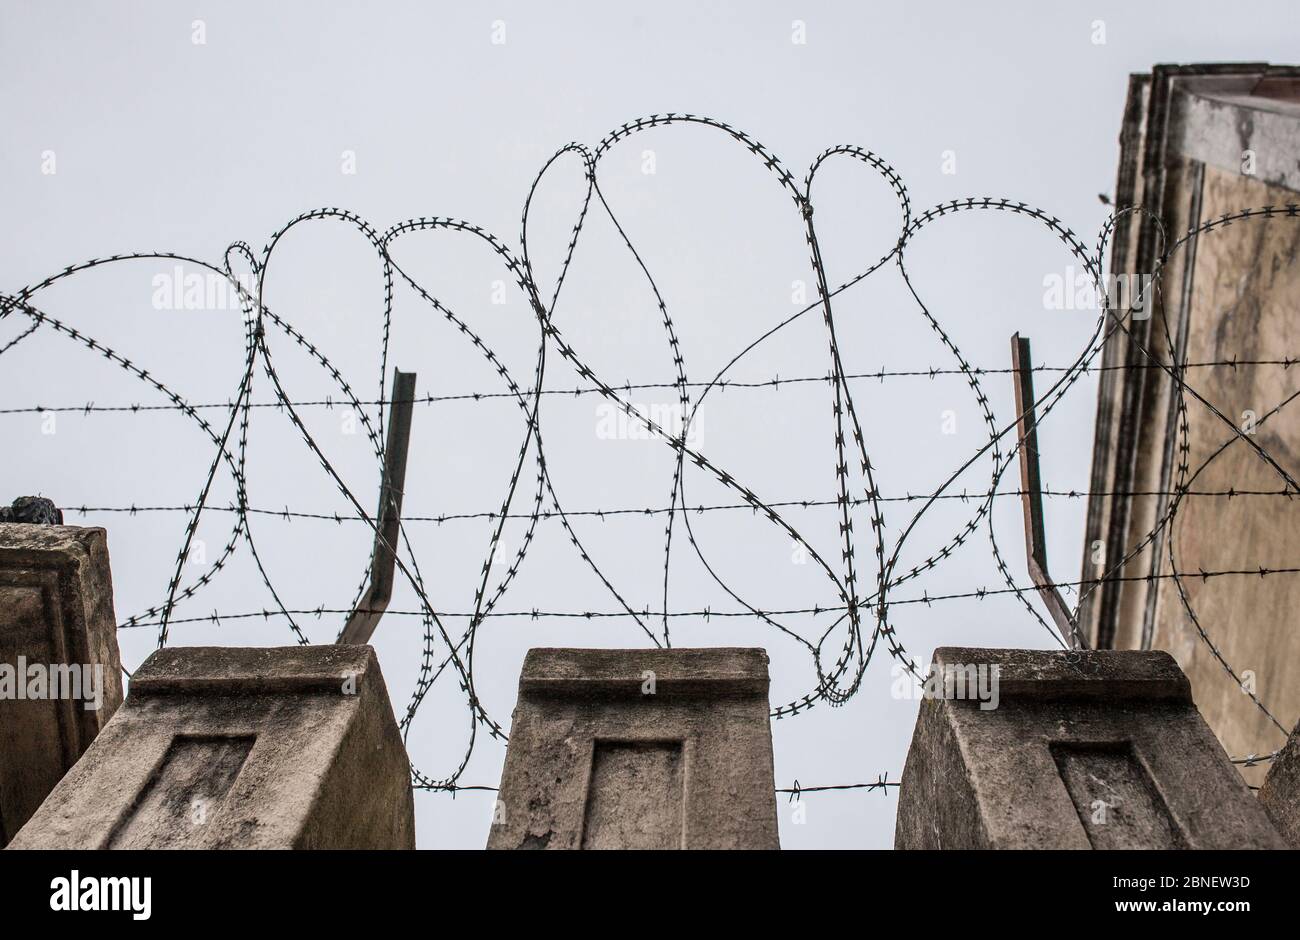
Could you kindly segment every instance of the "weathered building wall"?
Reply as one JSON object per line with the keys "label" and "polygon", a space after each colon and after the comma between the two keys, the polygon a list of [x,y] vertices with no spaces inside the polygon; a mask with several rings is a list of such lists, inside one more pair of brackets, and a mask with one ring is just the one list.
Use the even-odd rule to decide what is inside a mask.
{"label": "weathered building wall", "polygon": [[[8,843],[95,739],[122,702],[122,681],[106,532],[102,529],[56,525],[0,523],[0,849]],[[33,671],[47,681],[29,690]],[[76,679],[66,689],[61,677]]]}
{"label": "weathered building wall", "polygon": [[[1300,233],[1299,222],[1235,224],[1202,237],[1197,246],[1195,288],[1190,297],[1186,350],[1188,361],[1284,359],[1300,350],[1300,268],[1296,264]],[[1295,611],[1300,608],[1300,576],[1282,575],[1185,580],[1182,587],[1199,623],[1234,670],[1287,729],[1300,717],[1300,633],[1296,631]],[[1300,495],[1296,496],[1184,497],[1173,526],[1174,558],[1180,571],[1296,568],[1300,563]],[[1280,747],[1284,735],[1250,699],[1202,640],[1173,580],[1159,584],[1151,645],[1170,650],[1193,681],[1202,711],[1232,755]],[[1294,477],[1300,469],[1300,408],[1292,406],[1269,412],[1300,390],[1300,365],[1290,368],[1273,365],[1195,370],[1190,379],[1199,392],[1242,428],[1255,422],[1254,441]],[[1201,405],[1188,404],[1188,480],[1192,490],[1226,492],[1234,490],[1283,491],[1286,480]],[[1296,202],[1296,194],[1206,166],[1202,191],[1203,218],[1215,218],[1239,208]],[[1166,556],[1161,571],[1172,570]]]}
{"label": "weathered building wall", "polygon": [[[1250,490],[1283,491],[1285,480],[1190,393],[1180,414],[1176,382],[1153,363],[1189,362],[1184,381],[1238,427],[1254,426],[1253,440],[1294,476],[1300,473],[1300,403],[1269,413],[1300,388],[1300,366],[1250,363],[1300,357],[1300,271],[1296,267],[1300,220],[1286,217],[1286,205],[1300,203],[1300,95],[1296,69],[1239,66],[1158,67],[1151,76],[1134,76],[1125,116],[1117,204],[1146,206],[1164,226],[1132,216],[1118,226],[1112,252],[1111,271],[1149,275],[1173,242],[1195,227],[1241,209],[1275,206],[1280,218],[1232,222],[1195,237],[1165,263],[1152,318],[1130,322],[1107,341],[1103,364],[1134,366],[1105,373],[1101,384],[1091,491],[1088,516],[1083,579],[1111,576],[1085,593],[1079,623],[1094,647],[1170,650],[1191,680],[1197,705],[1230,754],[1265,753],[1279,747],[1300,714],[1300,634],[1293,627],[1300,577],[1292,574],[1173,579],[1171,573],[1300,567],[1300,496],[1198,495]],[[1182,483],[1192,491],[1180,500],[1172,526],[1148,538],[1170,509],[1170,495]],[[1260,710],[1215,655],[1215,649],[1278,720],[1279,728]],[[1242,768],[1249,782],[1260,784],[1267,766]],[[1095,543],[1104,543],[1103,562],[1093,563]],[[1236,359],[1238,366],[1195,366]]]}

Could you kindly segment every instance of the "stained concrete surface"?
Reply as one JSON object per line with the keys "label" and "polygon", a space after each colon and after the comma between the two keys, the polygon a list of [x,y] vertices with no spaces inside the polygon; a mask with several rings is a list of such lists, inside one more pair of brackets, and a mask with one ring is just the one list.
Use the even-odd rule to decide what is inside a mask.
{"label": "stained concrete surface", "polygon": [[934,654],[933,668],[996,667],[997,707],[985,710],[977,699],[934,697],[923,699],[900,785],[895,845],[899,849],[1280,848],[1283,842],[1195,707],[1187,678],[1170,655],[1161,651],[1043,651],[940,647]]}
{"label": "stained concrete surface", "polygon": [[124,706],[12,842],[11,848],[414,848],[414,816],[408,762],[374,652],[369,646],[299,646],[282,648],[175,647],[157,651],[136,671]]}
{"label": "stained concrete surface", "polygon": [[[0,664],[12,670],[14,682],[26,693],[28,669],[35,667],[53,677],[52,667],[77,667],[80,699],[69,696],[65,687],[59,697],[29,698],[17,686],[0,697],[0,847],[22,827],[114,714],[122,700],[122,681],[106,533],[104,529],[38,524],[0,523]],[[94,682],[96,702],[87,700],[86,678]]]}
{"label": "stained concrete surface", "polygon": [[762,649],[715,648],[659,650],[533,649],[526,656],[488,848],[770,848],[779,848],[768,698],[768,657]]}

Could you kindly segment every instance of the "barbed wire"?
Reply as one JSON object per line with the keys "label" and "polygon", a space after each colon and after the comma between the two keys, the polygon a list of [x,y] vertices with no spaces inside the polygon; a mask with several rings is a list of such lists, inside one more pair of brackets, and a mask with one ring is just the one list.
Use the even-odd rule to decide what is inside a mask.
{"label": "barbed wire", "polygon": [[[630,617],[699,619],[706,622],[713,618],[734,618],[784,616],[806,614],[815,616],[831,613],[846,613],[850,607],[833,605],[779,610],[746,609],[736,610],[713,610],[708,607],[695,610],[623,610],[603,611],[581,610],[547,611],[537,609],[480,613],[441,611],[439,616],[452,619],[495,618],[521,618],[533,620],[555,618],[586,619],[617,619]],[[351,613],[379,613],[391,616],[425,616],[424,609],[327,608],[322,605],[315,608],[286,610],[262,610],[236,613],[213,613],[189,618],[170,618],[169,623],[212,623],[219,626],[223,620],[268,619],[275,616],[312,616],[318,619],[326,615],[347,615]],[[1215,578],[1230,576],[1261,578],[1282,574],[1300,574],[1300,568],[1272,568],[1258,566],[1251,568],[1216,570],[1199,569],[1193,572],[1172,572],[1110,577],[1108,583],[1142,582],[1147,583],[1192,577],[1205,581]],[[922,596],[891,600],[892,605],[930,604],[952,600],[981,600],[987,597],[1009,594],[1020,596],[1038,589],[1032,585],[1014,585],[1004,588],[977,588],[966,591],[930,595],[927,590]],[[162,625],[163,621],[131,618],[120,625],[119,629]],[[1058,588],[1074,589],[1097,584],[1093,578],[1085,581],[1055,582]]]}
{"label": "barbed wire", "polygon": [[[1054,490],[1046,488],[1035,491],[1038,495],[1051,498],[1136,497],[1171,496],[1218,498],[1228,499],[1260,496],[1292,498],[1299,495],[1287,488],[1267,490],[1229,487],[1225,490]],[[756,511],[748,502],[674,507],[629,507],[565,511],[566,517],[592,517],[645,516],[687,512],[697,514],[726,511]],[[206,506],[208,512],[231,512],[272,516],[286,520],[303,519],[335,522],[367,522],[362,517],[337,513],[307,512],[294,510],[235,506]],[[63,506],[63,511],[86,515],[98,512],[136,514],[161,512],[193,512],[196,506],[187,504],[168,506],[133,505],[127,506]],[[402,515],[405,522],[430,522],[441,524],[452,521],[491,520],[502,518],[496,511],[426,515],[415,513]],[[983,495],[964,492],[939,495],[906,493],[902,495],[879,497],[879,502],[912,502],[931,499],[965,501],[987,498]],[[821,508],[840,505],[838,500],[825,499],[777,500],[766,504],[773,508]],[[1028,494],[1020,489],[995,492],[994,498],[1021,498]],[[538,522],[559,518],[558,513],[543,510],[537,514]],[[506,513],[505,520],[532,519],[532,514]],[[865,498],[853,498],[849,504],[856,507],[869,503]]]}
{"label": "barbed wire", "polygon": [[[138,403],[118,405],[97,405],[93,402],[73,405],[51,406],[35,405],[0,409],[0,414],[96,413],[250,409],[272,409],[320,407],[331,409],[344,404],[328,397],[323,399],[235,403],[231,401],[188,405],[167,404],[145,405]],[[830,374],[750,381],[724,380],[713,385],[721,391],[729,389],[748,390],[788,388],[808,383],[828,383],[836,380]],[[845,380],[877,380],[912,377],[934,378],[967,375],[963,369],[929,367],[909,370],[879,370],[844,375]],[[1286,370],[1300,361],[1300,357],[1260,359],[1234,358],[1181,363],[1181,369],[1278,366]],[[500,399],[513,400],[515,396],[508,392],[473,392],[441,395],[426,394],[406,399],[416,404],[432,404],[452,402],[476,402]],[[1085,365],[1083,375],[1120,371],[1145,371],[1159,368],[1151,363],[1122,363],[1107,365]],[[601,393],[598,386],[576,386],[571,389],[542,389],[540,397],[558,396],[567,398]],[[680,383],[626,382],[613,387],[619,391],[676,390]],[[969,372],[977,376],[1013,374],[1023,370],[999,367],[973,367]],[[1071,367],[1039,365],[1025,368],[1034,373],[1067,372]],[[371,399],[355,402],[362,407],[386,407],[395,403],[390,399]],[[714,383],[686,382],[686,388],[708,388]]]}
{"label": "barbed wire", "polygon": [[[745,132],[707,116],[669,113],[622,124],[593,147],[573,142],[560,149],[538,170],[523,204],[517,248],[472,223],[447,217],[419,217],[380,231],[355,213],[332,206],[301,214],[274,232],[260,253],[235,241],[217,264],[171,252],[139,252],[89,259],[0,298],[0,319],[25,316],[30,323],[0,349],[4,356],[44,329],[97,353],[167,400],[157,404],[18,405],[0,414],[176,412],[194,422],[214,449],[196,499],[179,506],[83,506],[72,511],[114,513],[184,512],[188,518],[164,599],[120,623],[121,628],[157,627],[159,648],[167,644],[174,625],[260,617],[284,621],[298,643],[308,642],[297,619],[352,614],[365,589],[368,563],[349,607],[291,608],[283,602],[258,553],[251,521],[266,516],[364,522],[378,545],[391,552],[419,607],[385,614],[420,617],[424,634],[416,684],[399,724],[405,739],[427,694],[446,673],[458,684],[468,715],[467,745],[455,766],[433,776],[412,763],[413,786],[440,792],[493,788],[460,785],[482,728],[493,740],[507,737],[475,691],[474,650],[479,627],[491,617],[630,618],[653,646],[672,646],[670,623],[681,618],[746,617],[757,619],[805,649],[817,677],[809,691],[772,707],[772,718],[792,718],[820,704],[843,705],[857,693],[879,643],[912,676],[922,677],[888,613],[894,607],[1009,594],[1059,644],[1059,636],[1032,601],[1038,588],[1016,582],[1001,550],[991,511],[997,498],[1023,495],[1000,487],[1003,476],[1017,456],[1019,420],[998,420],[982,380],[1017,370],[974,366],[916,291],[906,265],[907,250],[922,230],[964,213],[997,212],[1019,217],[1059,241],[1099,293],[1098,316],[1088,340],[1072,364],[1031,368],[1055,379],[1032,405],[1040,424],[1085,376],[1121,369],[1144,369],[1169,382],[1175,404],[1178,465],[1175,485],[1168,490],[1046,491],[1056,498],[1157,496],[1165,501],[1153,526],[1116,562],[1107,562],[1096,578],[1059,583],[1079,598],[1071,617],[1074,645],[1079,642],[1078,606],[1103,583],[1173,580],[1181,606],[1203,644],[1277,728],[1288,730],[1240,680],[1199,616],[1185,582],[1230,576],[1267,578],[1300,570],[1282,565],[1181,570],[1173,538],[1166,538],[1168,570],[1124,576],[1125,566],[1170,531],[1185,498],[1294,495],[1300,486],[1266,450],[1186,381],[1190,370],[1292,366],[1300,357],[1180,361],[1165,323],[1166,349],[1149,350],[1130,329],[1138,310],[1160,297],[1163,269],[1185,247],[1234,223],[1271,224],[1300,218],[1299,206],[1247,208],[1202,223],[1169,242],[1158,219],[1138,206],[1121,209],[1103,225],[1092,251],[1059,218],[1023,202],[987,197],[950,200],[915,215],[903,178],[882,157],[856,146],[832,147],[815,157],[801,185],[770,150]],[[647,263],[626,233],[599,184],[599,163],[620,143],[651,129],[692,124],[723,135],[762,165],[793,204],[792,222],[802,227],[817,298],[750,342],[707,381],[689,379],[677,327]],[[495,373],[502,389],[417,397],[416,403],[505,400],[520,408],[520,442],[497,510],[403,517],[397,546],[384,543],[375,520],[321,449],[299,412],[311,408],[348,408],[357,413],[374,460],[382,466],[389,342],[395,290],[399,286],[447,321]],[[38,308],[33,301],[49,287],[91,269],[125,262],[162,260],[196,266],[231,284],[243,313],[245,354],[238,388],[226,403],[192,403],[127,356]],[[308,337],[264,304],[264,285],[278,244],[292,229],[322,222],[344,225],[368,241],[382,268],[377,396],[359,397],[341,371]],[[836,487],[832,499],[766,500],[688,434],[709,395],[733,389],[780,389],[813,384],[829,387]],[[664,331],[661,353],[674,372],[673,382],[616,383],[604,381],[556,324],[555,312],[588,216],[594,212],[608,220],[652,292]],[[542,402],[563,396],[598,396],[669,448],[675,460],[665,506],[568,511],[558,497],[543,443]],[[987,437],[932,493],[882,494],[852,392],[854,382],[960,376],[986,427]],[[412,233],[453,231],[479,245],[507,272],[537,320],[537,353],[530,377],[516,376],[468,322],[393,259],[392,246]],[[692,515],[748,509],[793,541],[826,580],[829,601],[777,610],[752,603],[712,565],[692,526]],[[892,263],[949,362],[922,368],[851,373],[844,365],[834,310],[837,299]],[[862,163],[892,191],[900,214],[897,238],[881,258],[836,287],[828,282],[816,226],[812,190],[820,169],[832,161]],[[333,514],[250,507],[246,487],[250,415],[270,408],[285,415],[349,508]],[[574,551],[614,602],[611,611],[500,610],[542,521],[558,521]],[[658,609],[632,604],[580,537],[570,520],[614,515],[663,516],[663,572]],[[470,610],[450,614],[432,602],[405,524],[484,519],[493,523]],[[556,166],[578,163],[585,191],[549,298],[538,288],[529,249],[529,221],[538,188]],[[820,317],[826,336],[827,369],[820,375],[741,381],[731,371],[758,347],[810,313]],[[1102,258],[1118,227],[1136,220],[1158,229],[1160,251],[1148,284],[1124,306],[1109,295]],[[899,588],[942,566],[983,525],[1003,587],[898,597]],[[243,546],[273,602],[260,612],[179,616]],[[1209,463],[1238,444],[1252,450],[1284,484],[1278,490],[1193,488]],[[267,336],[285,336],[328,375],[339,395],[298,401],[284,391]],[[670,572],[683,539],[705,573],[736,606],[726,611],[676,609],[671,602]],[[943,500],[972,504],[971,514],[931,553],[909,568],[901,562],[903,550],[929,509]],[[235,523],[217,557],[193,577],[185,569],[203,515],[218,512],[233,514]],[[790,518],[793,508],[838,509],[838,555],[820,554]],[[1224,443],[1196,468],[1190,461],[1189,398],[1223,425]],[[669,428],[626,399],[633,390],[673,390],[682,413],[680,427]],[[692,506],[687,496],[687,469],[725,487],[734,502]],[[1126,334],[1141,360],[1115,364],[1093,362],[1109,340]],[[546,387],[546,367],[556,356],[576,371],[582,384],[570,389]],[[780,789],[783,794],[898,787],[883,774],[875,782]],[[982,460],[990,467],[986,489],[954,492],[958,478]],[[815,641],[802,636],[787,617],[836,615]],[[216,506],[211,493],[222,472],[234,483],[234,503]],[[513,557],[501,544],[505,524],[517,520],[526,523]],[[910,515],[899,529],[887,528],[883,507],[905,505]],[[259,370],[275,395],[272,401],[254,401],[253,388]],[[1293,399],[1294,394],[1255,421],[1262,425]],[[854,522],[870,525],[863,550]],[[1248,766],[1272,758],[1253,755],[1236,760]]]}
{"label": "barbed wire", "polygon": [[[829,785],[801,786],[798,780],[794,780],[792,786],[787,788],[775,788],[775,794],[789,794],[790,802],[797,802],[807,793],[855,790],[881,790],[882,792],[891,787],[897,788],[900,782],[888,780],[888,771],[879,775],[875,782]],[[456,792],[473,791],[499,792],[499,788],[485,785],[453,785],[445,788],[454,795]]]}

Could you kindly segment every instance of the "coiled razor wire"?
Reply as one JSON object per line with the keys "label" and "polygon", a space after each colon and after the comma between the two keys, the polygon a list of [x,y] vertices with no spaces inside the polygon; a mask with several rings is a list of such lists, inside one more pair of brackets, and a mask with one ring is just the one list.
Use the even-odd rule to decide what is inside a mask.
{"label": "coiled razor wire", "polygon": [[[1166,539],[1170,572],[1129,579],[1118,572],[1171,528],[1185,499],[1194,496],[1295,496],[1300,486],[1270,454],[1189,384],[1186,374],[1196,368],[1274,365],[1288,370],[1297,358],[1178,362],[1167,327],[1164,358],[1136,343],[1146,361],[1110,367],[1093,363],[1107,341],[1158,293],[1165,264],[1196,239],[1238,222],[1295,224],[1298,205],[1252,207],[1208,221],[1170,242],[1155,216],[1138,206],[1121,209],[1104,224],[1091,252],[1071,229],[1042,209],[1004,198],[982,197],[947,201],[916,215],[901,176],[880,156],[856,146],[834,146],[814,158],[801,185],[769,149],[744,132],[709,117],[668,112],[621,125],[592,148],[574,142],[558,150],[539,170],[524,201],[517,249],[470,222],[444,217],[413,218],[381,232],[350,210],[326,207],[297,216],[273,234],[259,255],[243,242],[231,244],[219,265],[167,251],[120,254],[75,264],[13,294],[0,294],[0,321],[16,313],[31,322],[0,350],[8,354],[43,326],[101,355],[167,399],[166,405],[24,406],[1,412],[179,412],[195,423],[213,446],[212,458],[194,501],[182,506],[81,507],[81,511],[183,512],[188,518],[164,599],[121,623],[122,628],[156,627],[160,649],[176,624],[257,616],[284,620],[298,643],[307,643],[301,619],[351,613],[365,591],[368,563],[350,608],[302,610],[285,607],[259,556],[251,522],[259,515],[364,522],[377,537],[377,525],[304,425],[300,410],[348,405],[360,417],[376,461],[383,463],[385,385],[395,279],[448,321],[496,372],[501,388],[416,401],[511,399],[521,411],[520,443],[505,492],[496,510],[402,518],[395,564],[418,598],[418,610],[386,612],[420,617],[424,628],[418,679],[400,724],[404,738],[430,689],[450,670],[464,694],[469,724],[467,747],[452,772],[433,777],[412,763],[413,786],[434,792],[492,788],[459,784],[481,731],[498,740],[507,736],[476,695],[474,657],[478,628],[494,616],[630,618],[653,646],[671,647],[671,621],[680,617],[743,616],[758,619],[805,647],[818,679],[806,693],[771,709],[773,719],[791,718],[822,703],[839,706],[855,695],[879,642],[913,677],[923,678],[889,616],[891,606],[1011,593],[1058,644],[1061,638],[1030,601],[1037,588],[1015,582],[999,545],[990,511],[997,497],[1020,494],[999,487],[1016,454],[1018,421],[998,422],[981,380],[1012,370],[974,367],[918,294],[907,271],[906,250],[921,229],[965,212],[1000,212],[1022,217],[1058,240],[1085,271],[1102,299],[1096,324],[1081,354],[1069,365],[1033,367],[1055,379],[1032,406],[1041,422],[1083,375],[1120,367],[1163,371],[1176,393],[1177,472],[1162,514],[1133,548],[1096,579],[1060,585],[1078,596],[1071,622],[1078,640],[1078,606],[1100,583],[1171,578],[1191,625],[1222,667],[1284,735],[1288,730],[1242,682],[1216,645],[1186,590],[1187,578],[1276,576],[1300,569],[1247,566],[1220,571],[1179,571],[1175,539]],[[690,380],[672,316],[654,278],[607,201],[598,181],[599,164],[617,145],[651,128],[698,125],[726,136],[763,165],[790,199],[816,282],[816,300],[754,339],[708,380]],[[134,260],[166,260],[195,266],[226,280],[240,299],[245,325],[245,356],[238,388],[226,403],[191,403],[123,354],[38,309],[34,302],[42,290],[89,269]],[[378,400],[361,400],[335,365],[302,333],[263,304],[264,284],[277,245],[291,229],[324,221],[348,226],[367,239],[382,264],[382,326]],[[688,441],[699,408],[714,389],[786,387],[801,381],[830,385],[836,484],[835,499],[770,500],[747,486],[735,468],[724,467]],[[608,218],[654,294],[675,374],[673,382],[615,386],[592,370],[553,319],[589,211]],[[987,439],[931,493],[886,496],[880,492],[851,387],[854,380],[961,375],[987,426]],[[640,508],[567,510],[557,496],[543,447],[541,405],[549,395],[599,395],[673,451],[675,461],[665,505]],[[480,244],[505,269],[537,318],[537,354],[531,377],[514,376],[482,336],[392,258],[392,245],[411,233],[435,230],[457,232]],[[770,611],[750,603],[712,567],[692,528],[691,515],[724,509],[750,510],[787,535],[827,577],[837,603]],[[835,300],[892,262],[949,361],[938,367],[850,374],[845,370],[836,331]],[[890,252],[835,288],[827,280],[816,226],[812,190],[820,168],[834,160],[864,163],[892,190],[900,213],[899,235]],[[352,516],[250,506],[245,489],[250,415],[263,407],[283,412],[352,508]],[[581,561],[596,575],[614,603],[610,611],[498,611],[543,521],[558,522]],[[664,517],[661,609],[634,609],[578,536],[571,518],[631,513]],[[486,518],[492,527],[470,611],[441,612],[430,598],[405,529],[412,522]],[[529,250],[529,222],[534,198],[545,177],[566,158],[581,162],[586,186],[554,288],[547,298],[536,285]],[[728,377],[746,354],[814,311],[822,317],[828,354],[823,374],[745,383]],[[1120,220],[1149,220],[1158,230],[1161,252],[1148,284],[1122,310],[1107,293],[1102,257]],[[175,610],[213,580],[243,543],[274,603],[259,612],[176,617]],[[896,589],[937,568],[983,525],[1004,587],[949,594],[896,597]],[[270,330],[280,331],[310,355],[331,378],[341,397],[294,402],[281,385],[266,337]],[[672,609],[669,573],[673,551],[683,539],[712,579],[739,608],[729,611]],[[1193,484],[1214,459],[1238,444],[1254,451],[1281,480],[1277,490],[1196,490]],[[930,508],[947,499],[971,506],[969,516],[934,553],[910,568],[899,567],[902,548]],[[182,570],[204,512],[234,514],[229,538],[209,566],[187,583]],[[839,557],[824,557],[802,536],[783,509],[834,506],[839,518]],[[1221,445],[1196,468],[1189,464],[1188,398],[1216,417],[1227,433]],[[674,388],[685,419],[675,433],[644,414],[624,397],[635,388]],[[684,472],[689,462],[734,493],[734,503],[706,506],[689,504]],[[544,388],[547,358],[556,354],[574,368],[584,384],[572,390]],[[814,643],[787,626],[787,617],[806,613],[838,615]],[[506,521],[526,520],[523,537],[504,571],[493,577]],[[987,454],[993,468],[986,490],[953,492],[956,479]],[[898,787],[884,773],[873,782],[779,789],[793,800],[808,792]],[[212,486],[223,466],[235,483],[235,502],[222,507],[210,502]],[[911,513],[896,539],[887,539],[884,506],[898,502]],[[868,553],[862,556],[852,513],[861,508],[869,514]],[[274,401],[254,402],[252,382],[260,367],[274,393]],[[1247,766],[1272,759],[1276,752],[1233,759]],[[1257,419],[1261,425],[1293,400],[1294,394]],[[1077,491],[1048,491],[1046,495],[1078,497]],[[372,422],[366,406],[380,406]]]}

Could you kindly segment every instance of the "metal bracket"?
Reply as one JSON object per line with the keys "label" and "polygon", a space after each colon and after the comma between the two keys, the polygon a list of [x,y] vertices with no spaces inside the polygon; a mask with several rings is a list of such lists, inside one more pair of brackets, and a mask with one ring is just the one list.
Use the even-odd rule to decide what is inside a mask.
{"label": "metal bracket", "polygon": [[405,373],[395,369],[385,445],[385,455],[369,584],[337,640],[338,644],[364,645],[369,642],[392,597],[397,546],[400,534],[400,516],[403,494],[416,380],[416,372]]}
{"label": "metal bracket", "polygon": [[1049,575],[1047,562],[1037,435],[1030,340],[1015,333],[1011,340],[1017,422],[1019,462],[1028,572],[1058,629],[1070,648],[1087,648],[1066,604]]}

